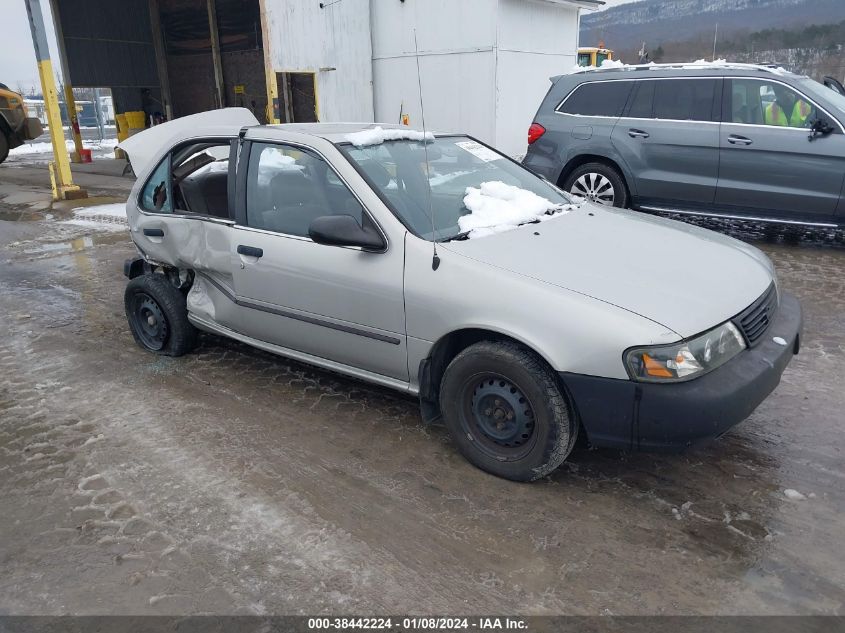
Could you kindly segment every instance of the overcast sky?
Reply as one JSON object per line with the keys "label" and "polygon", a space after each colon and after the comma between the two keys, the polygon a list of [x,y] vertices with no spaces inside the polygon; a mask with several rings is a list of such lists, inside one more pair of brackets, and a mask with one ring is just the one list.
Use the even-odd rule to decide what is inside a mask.
{"label": "overcast sky", "polygon": [[[0,55],[0,83],[5,83],[15,91],[19,82],[28,92],[29,86],[35,86],[37,93],[41,91],[30,29],[24,0],[0,0],[3,10],[3,18],[0,22],[0,42],[4,51]],[[41,0],[41,6],[48,31],[49,43],[55,70],[58,66],[55,40],[49,4],[49,0]]]}
{"label": "overcast sky", "polygon": [[[32,85],[40,93],[38,72],[24,0],[0,0],[3,7],[3,18],[0,22],[0,41],[3,46],[3,53],[0,57],[0,83],[5,83],[15,90],[20,83],[27,92]],[[41,0],[42,9],[47,26],[54,69],[58,71],[58,61],[49,0]],[[606,0],[608,8],[636,0]]]}

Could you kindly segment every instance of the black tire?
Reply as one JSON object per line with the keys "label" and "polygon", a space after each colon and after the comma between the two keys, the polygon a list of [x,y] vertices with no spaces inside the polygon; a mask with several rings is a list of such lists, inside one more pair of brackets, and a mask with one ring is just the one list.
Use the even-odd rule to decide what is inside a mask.
{"label": "black tire", "polygon": [[1,128],[0,130],[0,163],[4,162],[8,156],[10,148],[9,142],[7,137]]}
{"label": "black tire", "polygon": [[148,351],[158,354],[172,356],[181,356],[191,351],[197,344],[197,329],[189,322],[185,295],[171,284],[163,274],[145,274],[132,279],[126,287],[124,299],[125,311],[132,334],[139,346]]}
{"label": "black tire", "polygon": [[[628,190],[623,177],[618,170],[604,163],[588,163],[578,167],[565,178],[562,187],[567,192],[584,197],[599,204],[623,208],[628,208],[629,204]],[[612,198],[608,198],[608,193],[612,194]]]}
{"label": "black tire", "polygon": [[552,371],[544,361],[534,353],[514,342],[482,341],[467,348],[458,354],[447,367],[441,383],[440,400],[444,421],[460,451],[472,464],[492,474],[515,481],[532,481],[551,473],[566,459],[577,439],[578,423],[572,414]]}

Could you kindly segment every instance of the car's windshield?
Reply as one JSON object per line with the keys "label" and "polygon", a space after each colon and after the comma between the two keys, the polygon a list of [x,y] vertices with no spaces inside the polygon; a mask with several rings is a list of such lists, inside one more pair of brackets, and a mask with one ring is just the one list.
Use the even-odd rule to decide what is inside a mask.
{"label": "car's windshield", "polygon": [[[386,141],[380,144],[358,147],[346,144],[340,146],[342,151],[367,177],[372,185],[400,219],[417,235],[427,240],[448,240],[467,233],[467,227],[473,225],[465,220],[463,229],[459,223],[461,218],[473,213],[465,204],[465,198],[474,191],[488,193],[509,198],[521,208],[511,218],[503,218],[503,224],[515,225],[536,219],[528,207],[550,209],[571,203],[563,192],[524,168],[484,145],[465,136],[441,136],[423,146],[423,142],[407,140]],[[426,179],[427,172],[430,186],[432,215],[429,211],[429,194]],[[481,235],[483,231],[477,230],[473,236]],[[426,169],[426,148],[428,156],[428,169]]]}
{"label": "car's windshield", "polygon": [[832,105],[839,112],[835,113],[840,116],[845,116],[845,96],[808,77],[804,76],[797,79],[797,83],[810,97],[823,99]]}

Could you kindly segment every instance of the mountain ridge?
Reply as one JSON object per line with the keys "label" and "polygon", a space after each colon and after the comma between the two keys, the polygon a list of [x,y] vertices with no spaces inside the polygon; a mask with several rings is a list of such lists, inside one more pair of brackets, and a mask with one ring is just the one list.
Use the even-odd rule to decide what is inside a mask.
{"label": "mountain ridge", "polygon": [[607,47],[620,51],[635,51],[644,40],[649,50],[671,42],[680,42],[708,37],[712,40],[718,23],[719,37],[735,38],[744,32],[775,28],[797,28],[809,25],[836,22],[845,19],[845,2],[841,0],[642,0],[582,16],[580,40],[582,46],[591,46],[603,41]]}

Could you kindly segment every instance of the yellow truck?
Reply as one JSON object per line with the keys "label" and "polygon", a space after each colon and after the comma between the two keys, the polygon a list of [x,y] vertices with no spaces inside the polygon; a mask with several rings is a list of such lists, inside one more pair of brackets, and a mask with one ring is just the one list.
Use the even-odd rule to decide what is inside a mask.
{"label": "yellow truck", "polygon": [[43,132],[43,128],[39,119],[32,117],[27,117],[22,96],[11,90],[4,84],[0,83],[0,164],[7,158],[9,150],[22,144],[25,140],[29,140],[39,137]]}
{"label": "yellow truck", "polygon": [[585,67],[600,67],[605,60],[613,60],[614,51],[606,48],[602,42],[599,47],[582,47],[578,48],[577,61],[578,66]]}

